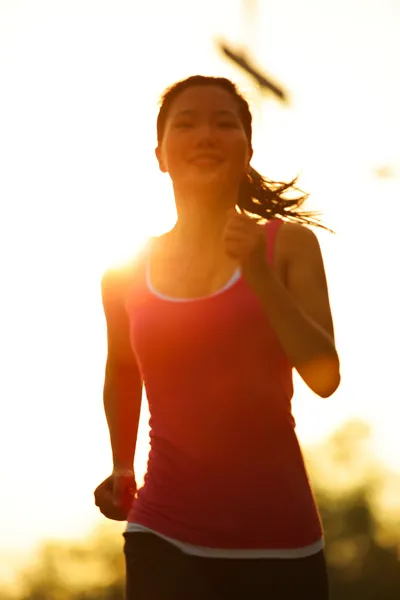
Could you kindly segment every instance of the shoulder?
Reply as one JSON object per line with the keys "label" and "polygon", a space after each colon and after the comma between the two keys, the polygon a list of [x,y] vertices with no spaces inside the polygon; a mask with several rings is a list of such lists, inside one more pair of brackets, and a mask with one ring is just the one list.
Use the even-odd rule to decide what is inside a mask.
{"label": "shoulder", "polygon": [[315,233],[307,226],[297,223],[291,223],[283,222],[279,229],[276,242],[276,251],[278,256],[281,260],[288,261],[294,258],[301,256],[305,257],[310,256],[320,255],[320,247],[318,239]]}
{"label": "shoulder", "polygon": [[102,286],[114,286],[121,285],[128,277],[130,273],[133,269],[133,262],[127,262],[122,264],[117,265],[108,268],[103,272],[101,280],[102,282]]}
{"label": "shoulder", "polygon": [[318,271],[321,275],[323,271],[323,261],[320,247],[318,239],[315,233],[307,226],[297,223],[282,222],[277,232],[276,239],[274,246],[274,259],[275,267],[282,281],[288,286],[291,272],[295,269],[297,272]]}
{"label": "shoulder", "polygon": [[101,286],[103,295],[118,297],[123,297],[128,285],[132,284],[135,277],[144,267],[146,262],[150,242],[148,242],[139,252],[131,256],[122,262],[107,269],[103,272],[101,280]]}
{"label": "shoulder", "polygon": [[295,245],[303,243],[318,243],[317,236],[308,226],[297,223],[282,222],[279,232],[280,237],[288,243],[295,244]]}

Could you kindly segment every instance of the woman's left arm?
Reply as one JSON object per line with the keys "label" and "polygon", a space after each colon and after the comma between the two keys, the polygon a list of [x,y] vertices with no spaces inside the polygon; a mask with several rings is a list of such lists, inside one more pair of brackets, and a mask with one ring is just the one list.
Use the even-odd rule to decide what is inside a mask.
{"label": "woman's left arm", "polygon": [[334,331],[324,266],[320,248],[317,238],[311,230],[298,224],[285,224],[281,227],[279,245],[284,248],[286,267],[286,287],[278,278],[265,260],[260,260],[260,249],[244,264],[244,275],[257,294],[288,358],[310,389],[323,398],[331,396],[340,385],[340,366],[338,354],[335,347]]}

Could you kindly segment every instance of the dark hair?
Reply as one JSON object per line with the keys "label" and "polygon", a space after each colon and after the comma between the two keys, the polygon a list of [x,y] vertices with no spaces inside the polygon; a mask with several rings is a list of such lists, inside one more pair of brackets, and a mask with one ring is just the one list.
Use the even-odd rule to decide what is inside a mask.
{"label": "dark hair", "polygon": [[[254,169],[250,167],[250,172],[244,179],[240,188],[237,206],[242,211],[263,219],[281,218],[285,220],[328,229],[318,221],[318,213],[309,211],[300,211],[299,209],[309,196],[296,187],[297,177],[288,183],[270,181],[261,175]],[[252,143],[252,117],[248,103],[238,90],[237,86],[227,78],[195,75],[174,84],[165,91],[161,98],[160,108],[157,120],[157,134],[158,144],[162,142],[167,118],[172,104],[179,94],[189,88],[196,86],[219,86],[232,95],[236,101],[239,109],[239,115],[249,142]]]}

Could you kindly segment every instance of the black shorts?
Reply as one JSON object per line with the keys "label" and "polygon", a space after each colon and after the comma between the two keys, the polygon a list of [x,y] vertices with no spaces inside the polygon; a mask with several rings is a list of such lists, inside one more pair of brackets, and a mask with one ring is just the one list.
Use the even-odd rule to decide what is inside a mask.
{"label": "black shorts", "polygon": [[131,533],[124,533],[125,540],[126,578],[126,600],[328,600],[329,596],[326,565],[323,551],[308,557],[292,559],[237,559],[207,558],[188,555],[173,545],[153,534],[143,532]]}

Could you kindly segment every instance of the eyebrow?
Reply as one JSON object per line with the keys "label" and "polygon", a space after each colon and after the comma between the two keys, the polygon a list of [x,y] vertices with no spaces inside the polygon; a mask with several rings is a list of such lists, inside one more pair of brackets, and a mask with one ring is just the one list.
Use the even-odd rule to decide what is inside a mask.
{"label": "eyebrow", "polygon": [[[219,109],[221,110],[214,111],[214,115],[217,116],[228,116],[238,118],[238,116],[236,112],[232,110],[226,109]],[[174,118],[178,117],[189,116],[195,116],[197,111],[188,109],[177,112],[174,116],[173,114]]]}

